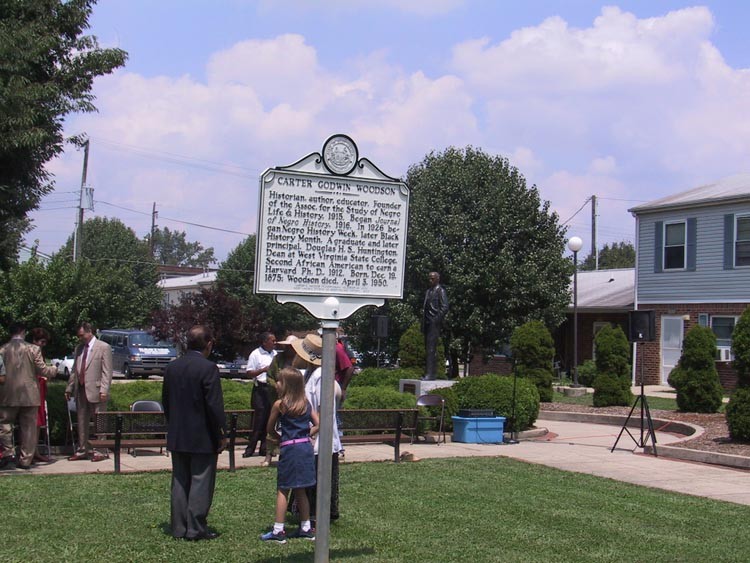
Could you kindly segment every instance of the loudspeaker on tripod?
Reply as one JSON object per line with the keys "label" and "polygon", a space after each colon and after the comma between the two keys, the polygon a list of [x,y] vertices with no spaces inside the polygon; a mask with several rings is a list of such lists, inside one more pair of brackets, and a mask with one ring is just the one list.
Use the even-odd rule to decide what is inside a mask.
{"label": "loudspeaker on tripod", "polygon": [[655,311],[651,310],[637,310],[629,312],[629,342],[649,342],[655,340]]}
{"label": "loudspeaker on tripod", "polygon": [[384,315],[375,315],[371,317],[371,326],[372,336],[376,338],[388,338],[388,317]]}

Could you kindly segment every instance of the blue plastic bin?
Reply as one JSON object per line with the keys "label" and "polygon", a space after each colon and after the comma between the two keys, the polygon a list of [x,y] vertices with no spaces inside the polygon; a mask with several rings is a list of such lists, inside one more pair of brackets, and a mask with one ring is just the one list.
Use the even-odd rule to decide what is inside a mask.
{"label": "blue plastic bin", "polygon": [[503,434],[505,417],[485,417],[469,418],[456,416],[452,416],[453,424],[453,441],[465,443],[490,443],[494,444],[503,442]]}

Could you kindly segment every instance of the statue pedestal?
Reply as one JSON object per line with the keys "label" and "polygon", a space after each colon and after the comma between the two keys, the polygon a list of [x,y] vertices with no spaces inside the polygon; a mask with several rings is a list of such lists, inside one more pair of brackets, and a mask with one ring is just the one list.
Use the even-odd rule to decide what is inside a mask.
{"label": "statue pedestal", "polygon": [[411,393],[418,397],[422,395],[430,393],[434,389],[439,388],[450,387],[455,384],[456,380],[435,380],[425,381],[418,379],[401,379],[399,382],[399,390],[403,393]]}

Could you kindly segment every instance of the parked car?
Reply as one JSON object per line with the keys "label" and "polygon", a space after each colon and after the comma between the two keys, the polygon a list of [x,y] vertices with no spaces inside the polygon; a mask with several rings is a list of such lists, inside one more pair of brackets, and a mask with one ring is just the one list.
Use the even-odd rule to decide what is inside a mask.
{"label": "parked car", "polygon": [[74,360],[73,356],[66,356],[62,359],[52,359],[51,364],[57,367],[57,378],[63,378],[68,381],[71,370],[72,371]]}
{"label": "parked car", "polygon": [[246,375],[246,371],[247,359],[240,356],[238,356],[232,361],[227,361],[220,358],[215,359],[221,377],[234,378],[244,378]]}
{"label": "parked car", "polygon": [[113,353],[113,366],[115,370],[120,372],[127,378],[142,376],[147,377],[151,375],[163,375],[164,368],[172,361],[177,358],[177,351],[173,345],[165,341],[159,341],[151,334],[142,330],[105,329],[100,331],[99,338],[111,346]]}

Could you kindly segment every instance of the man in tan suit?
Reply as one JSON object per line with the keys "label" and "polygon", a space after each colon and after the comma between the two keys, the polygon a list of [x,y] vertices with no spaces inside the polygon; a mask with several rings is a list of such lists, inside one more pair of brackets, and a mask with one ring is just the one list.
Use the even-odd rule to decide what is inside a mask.
{"label": "man in tan suit", "polygon": [[46,377],[55,377],[56,368],[45,364],[39,347],[25,341],[26,329],[22,323],[13,323],[10,328],[11,340],[0,348],[0,353],[3,357],[6,372],[5,377],[0,377],[0,444],[2,448],[2,458],[0,458],[0,467],[6,465],[13,454],[12,443],[12,424],[18,419],[21,433],[21,453],[16,462],[16,467],[22,469],[30,469],[36,448],[37,438],[36,420],[40,402],[39,386],[37,380],[37,374]]}
{"label": "man in tan suit", "polygon": [[94,451],[91,445],[89,437],[89,424],[93,415],[97,412],[106,410],[113,371],[112,351],[110,346],[96,338],[89,323],[84,322],[79,325],[77,332],[79,343],[74,353],[74,363],[65,393],[65,399],[69,400],[71,396],[75,397],[77,410],[78,450],[68,459],[72,461],[87,459],[94,461],[102,461],[106,456]]}

